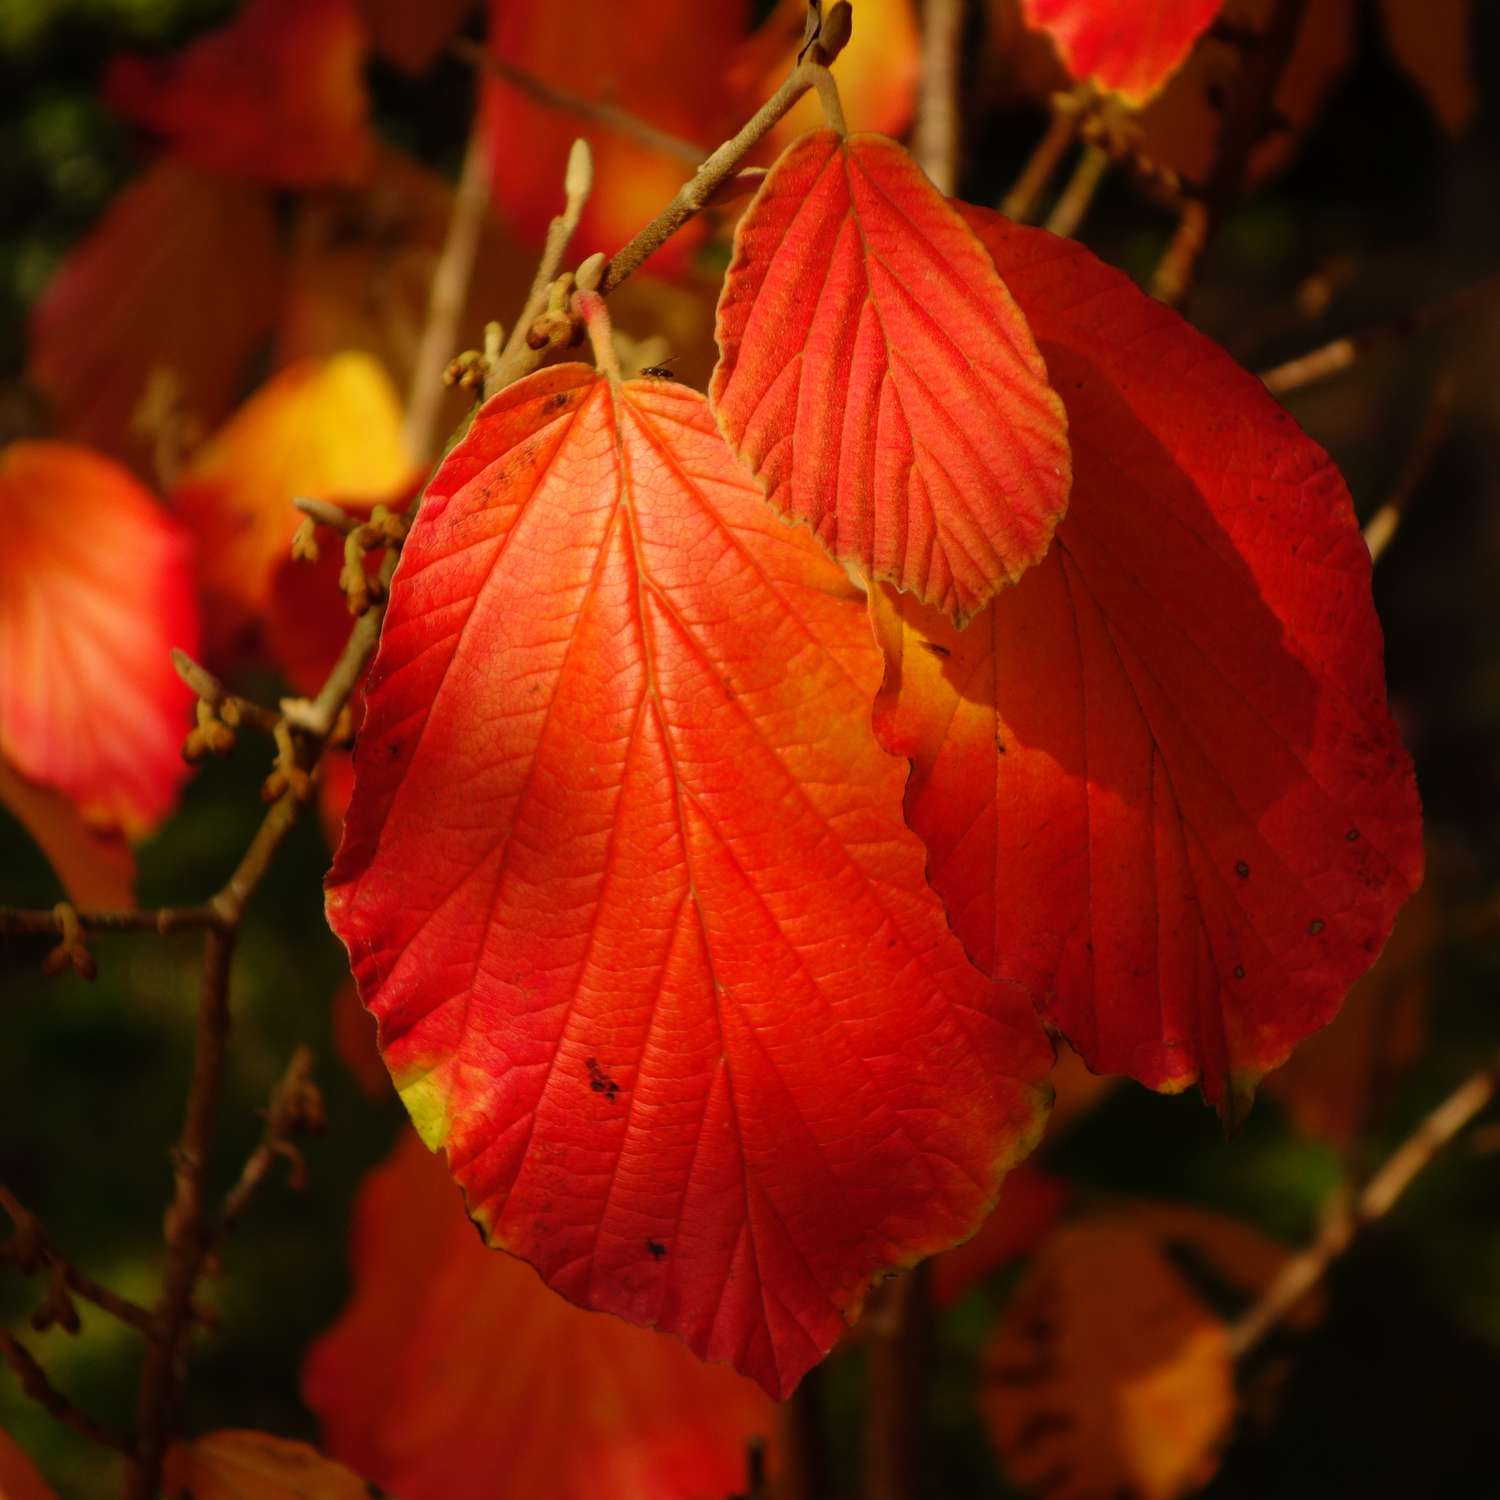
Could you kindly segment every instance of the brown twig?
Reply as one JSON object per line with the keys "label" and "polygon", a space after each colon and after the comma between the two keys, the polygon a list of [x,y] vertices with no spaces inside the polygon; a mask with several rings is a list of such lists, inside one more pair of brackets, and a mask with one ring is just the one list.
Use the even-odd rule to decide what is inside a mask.
{"label": "brown twig", "polygon": [[266,707],[229,691],[220,680],[180,649],[174,647],[170,654],[172,664],[179,677],[197,696],[199,700],[215,712],[224,724],[232,728],[241,723],[247,723],[266,733],[274,733],[280,721],[280,715]]}
{"label": "brown twig", "polygon": [[53,1386],[27,1346],[6,1330],[0,1328],[0,1354],[17,1376],[26,1395],[56,1420],[92,1443],[128,1455],[132,1447],[128,1441],[105,1427],[75,1405]]}
{"label": "brown twig", "polygon": [[1230,1348],[1238,1359],[1251,1351],[1322,1279],[1332,1264],[1346,1251],[1361,1230],[1387,1213],[1419,1174],[1458,1133],[1487,1107],[1500,1089],[1500,1058],[1499,1054],[1485,1067],[1471,1076],[1426,1117],[1369,1180],[1354,1202],[1330,1218],[1311,1246],[1290,1259],[1259,1299],[1230,1330]]}
{"label": "brown twig", "polygon": [[1078,230],[1111,163],[1108,153],[1099,145],[1089,144],[1085,149],[1045,225],[1049,232],[1064,237],[1072,237]]}
{"label": "brown twig", "polygon": [[630,138],[647,148],[692,164],[699,162],[705,153],[702,147],[661,130],[636,116],[607,102],[594,100],[545,83],[497,56],[481,45],[466,39],[455,39],[449,46],[454,54],[477,69],[507,84],[544,106],[597,122]]}
{"label": "brown twig", "polygon": [[1059,94],[1052,97],[1050,123],[1022,172],[1001,203],[1000,212],[1018,223],[1025,223],[1033,217],[1040,199],[1055,175],[1074,140],[1081,111],[1077,97],[1072,94]]}
{"label": "brown twig", "polygon": [[[89,935],[145,933],[164,936],[174,932],[221,926],[221,916],[210,904],[201,906],[119,910],[72,909],[80,929]],[[65,929],[57,914],[57,909],[41,910],[2,908],[0,912],[0,934],[22,936],[65,936]]]}
{"label": "brown twig", "polygon": [[214,1238],[220,1239],[234,1227],[279,1157],[289,1162],[293,1188],[302,1187],[305,1167],[293,1142],[301,1134],[321,1134],[326,1122],[322,1097],[312,1078],[313,1057],[309,1047],[297,1047],[283,1075],[272,1090],[261,1141],[246,1162],[220,1211]]}
{"label": "brown twig", "polygon": [[1500,293],[1500,272],[1489,276],[1447,298],[1356,334],[1342,336],[1293,359],[1261,372],[1261,379],[1273,394],[1283,395],[1347,370],[1372,349],[1417,335],[1435,325],[1472,310]]}
{"label": "brown twig", "polygon": [[1363,534],[1373,562],[1378,562],[1399,529],[1409,502],[1425,478],[1449,429],[1457,388],[1456,382],[1450,374],[1445,374],[1438,382],[1433,392],[1422,427],[1412,451],[1389,496],[1364,526]]}
{"label": "brown twig", "polygon": [[964,0],[925,0],[922,14],[921,77],[913,155],[939,191],[948,196],[956,192],[960,143],[959,52],[964,22]]}
{"label": "brown twig", "polygon": [[346,536],[361,524],[361,518],[351,514],[340,506],[310,497],[296,497],[292,502],[293,507],[314,522]]}
{"label": "brown twig", "polygon": [[927,1371],[931,1370],[931,1301],[929,1261],[887,1283],[875,1292],[861,1325],[868,1344],[869,1413],[866,1428],[864,1500],[909,1500],[920,1488],[925,1432]]}
{"label": "brown twig", "polygon": [[418,462],[429,460],[438,439],[438,423],[446,393],[444,371],[456,351],[459,332],[483,230],[490,192],[489,152],[477,111],[454,196],[445,239],[431,282],[426,320],[415,354],[407,402],[405,433],[407,451]]}
{"label": "brown twig", "polygon": [[109,1289],[69,1261],[56,1250],[39,1221],[0,1183],[0,1207],[12,1220],[16,1233],[10,1246],[0,1246],[0,1259],[9,1258],[26,1274],[43,1265],[56,1273],[69,1291],[128,1325],[146,1333],[151,1328],[151,1315],[146,1309]]}

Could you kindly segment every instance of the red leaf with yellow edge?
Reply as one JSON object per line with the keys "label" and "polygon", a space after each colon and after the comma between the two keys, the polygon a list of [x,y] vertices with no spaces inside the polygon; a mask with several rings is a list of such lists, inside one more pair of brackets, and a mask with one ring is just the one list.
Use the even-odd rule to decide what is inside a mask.
{"label": "red leaf with yellow edge", "polygon": [[365,506],[381,501],[397,504],[414,483],[415,466],[406,446],[400,400],[385,371],[368,354],[349,352],[324,361],[308,359],[288,366],[266,383],[196,452],[173,491],[172,502],[198,541],[200,578],[206,591],[222,606],[215,623],[224,630],[266,610],[275,576],[301,518],[291,503],[299,495]]}
{"label": "red leaf with yellow edge", "polygon": [[[858,0],[850,40],[838,56],[835,69],[844,116],[853,129],[900,137],[911,122],[920,72],[920,46],[913,0]],[[747,118],[785,80],[803,49],[807,10],[806,0],[779,0],[769,17],[745,43],[732,64],[731,82],[742,94],[742,110]],[[810,91],[775,125],[764,141],[774,155],[804,132],[821,124],[824,116],[815,91]]]}
{"label": "red leaf with yellow edge", "polygon": [[302,1378],[307,1404],[319,1415],[326,1449],[405,1500],[488,1500],[497,1494],[551,1500],[697,1500],[743,1489],[747,1442],[776,1433],[776,1408],[759,1389],[729,1371],[703,1365],[678,1344],[612,1318],[581,1311],[548,1291],[528,1266],[480,1245],[443,1166],[407,1134],[386,1163],[368,1176],[356,1204],[352,1246],[354,1293],[340,1320],[311,1350]]}
{"label": "red leaf with yellow edge", "polygon": [[[152,425],[170,431],[169,451],[183,437],[195,440],[231,410],[249,358],[271,327],[278,305],[280,265],[271,200],[263,188],[168,161],[152,167],[117,195],[101,220],[64,261],[30,316],[27,376],[50,400],[57,432],[97,448],[149,475],[153,469]],[[205,334],[205,309],[212,309],[212,337]]]}
{"label": "red leaf with yellow edge", "polygon": [[1200,1079],[1210,1100],[1232,1113],[1297,1041],[1332,1018],[1350,984],[1370,966],[1422,872],[1420,817],[1412,770],[1387,704],[1368,556],[1338,471],[1253,378],[1181,319],[1080,247],[966,208],[1034,328],[1068,409],[1076,475],[1073,500],[1050,557],[961,635],[939,614],[885,592],[875,602],[889,670],[877,707],[877,729],[887,747],[914,759],[907,815],[930,849],[929,872],[974,960],[995,977],[1023,985],[1096,1071],[1128,1073],[1156,1089],[1178,1089]]}
{"label": "red leaf with yellow edge", "polygon": [[167,1500],[370,1500],[373,1491],[368,1483],[341,1464],[328,1460],[307,1444],[249,1430],[224,1430],[188,1443],[175,1444],[168,1454],[163,1478]]}
{"label": "red leaf with yellow edge", "polygon": [[58,1500],[54,1492],[45,1482],[23,1450],[0,1429],[0,1500]]}
{"label": "red leaf with yellow edge", "polygon": [[854,590],[809,537],[778,522],[728,452],[700,395],[659,379],[619,385],[578,364],[542,371],[492,399],[434,479],[397,571],[357,748],[355,797],[329,884],[329,918],[346,945],[396,1083],[429,1146],[442,1145],[488,1240],[529,1260],[570,1300],[670,1331],[784,1396],[854,1317],[872,1280],[971,1233],[992,1201],[1003,1169],[1032,1142],[1050,1051],[1023,996],[988,985],[966,961],[922,875],[923,850],[901,821],[902,766],[875,746],[868,713],[881,668]]}
{"label": "red leaf with yellow edge", "polygon": [[69,901],[76,906],[120,909],[132,906],[136,869],[131,847],[119,832],[90,827],[71,800],[61,793],[26,780],[0,758],[0,806],[8,810],[30,836],[50,864]]}
{"label": "red leaf with yellow edge", "polygon": [[207,168],[279,186],[299,188],[359,182],[368,173],[375,148],[364,81],[365,37],[353,0],[249,0],[228,25],[201,38],[173,58],[119,57],[112,63],[103,85],[107,103],[119,113],[167,138],[179,158]]}
{"label": "red leaf with yellow edge", "polygon": [[[709,152],[737,126],[737,95],[726,86],[726,74],[744,31],[746,0],[647,0],[594,7],[583,24],[576,9],[548,0],[491,0],[488,46],[499,60],[542,84],[622,110],[656,130]],[[630,132],[542,103],[503,78],[485,82],[486,127],[491,144],[494,199],[504,217],[527,241],[541,243],[551,218],[562,210],[564,171],[573,138],[587,139],[594,158],[594,185],[573,242],[575,251],[613,253],[654,216],[694,171],[696,162],[660,145],[644,143]],[[646,263],[660,275],[680,270],[701,236],[701,225],[690,224]]]}
{"label": "red leaf with yellow edge", "polygon": [[0,512],[7,540],[0,550],[0,755],[27,779],[68,795],[90,823],[141,834],[169,812],[186,770],[180,752],[193,698],[171,667],[170,649],[197,650],[198,623],[187,539],[151,495],[122,466],[80,447],[49,441],[17,442],[0,451]]}
{"label": "red leaf with yellow edge", "polygon": [[972,232],[895,141],[823,130],[804,136],[778,159],[740,223],[717,317],[721,356],[710,387],[715,413],[726,435],[785,517],[807,523],[837,559],[965,621],[1043,556],[1068,499],[1069,461],[1064,413],[1024,319]]}
{"label": "red leaf with yellow edge", "polygon": [[[1267,1286],[1288,1258],[1284,1248],[1245,1224],[1192,1206],[1139,1204],[1066,1227],[1050,1235],[1019,1285],[984,1359],[982,1410],[1013,1485],[1045,1489],[1051,1500],[1092,1500],[1098,1496],[1169,1500],[1195,1492],[1212,1476],[1236,1411],[1235,1375],[1228,1328],[1211,1309],[1204,1292],[1229,1290],[1250,1301]],[[1202,1266],[1207,1286],[1201,1288],[1180,1263]],[[1305,1301],[1293,1320],[1304,1323],[1317,1309]]]}
{"label": "red leaf with yellow edge", "polygon": [[1075,80],[1089,80],[1138,104],[1156,92],[1183,62],[1195,42],[1212,23],[1224,0],[1021,0],[1027,23],[1050,34]]}

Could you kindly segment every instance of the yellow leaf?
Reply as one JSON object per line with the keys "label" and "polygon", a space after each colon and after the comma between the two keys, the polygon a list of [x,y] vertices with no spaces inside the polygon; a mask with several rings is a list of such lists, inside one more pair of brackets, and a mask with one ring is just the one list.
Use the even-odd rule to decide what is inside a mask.
{"label": "yellow leaf", "polygon": [[225,1430],[172,1449],[166,1463],[165,1489],[168,1500],[369,1500],[374,1490],[347,1468],[323,1457],[306,1444],[251,1431]]}

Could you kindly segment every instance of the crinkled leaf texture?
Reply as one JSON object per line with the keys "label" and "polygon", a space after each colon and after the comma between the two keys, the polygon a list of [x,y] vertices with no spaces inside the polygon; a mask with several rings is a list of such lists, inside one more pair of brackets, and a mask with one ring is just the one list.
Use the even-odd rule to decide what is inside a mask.
{"label": "crinkled leaf texture", "polygon": [[874,602],[889,669],[876,711],[885,745],[914,759],[907,815],[930,849],[929,872],[974,960],[995,977],[1023,985],[1095,1070],[1130,1074],[1156,1089],[1179,1089],[1200,1078],[1208,1098],[1232,1114],[1299,1039],[1331,1019],[1351,983],[1370,966],[1422,872],[1420,816],[1412,769],[1387,704],[1368,558],[1339,472],[1254,379],[1184,321],[1081,248],[982,211],[965,209],[1030,320],[1068,407],[1076,476],[1071,508],[1048,559],[961,634],[936,613],[887,592]]}
{"label": "crinkled leaf texture", "polygon": [[142,834],[169,812],[186,770],[179,752],[193,697],[171,668],[170,649],[197,650],[198,620],[187,539],[161,506],[123,467],[82,447],[50,441],[30,441],[0,449],[0,514],[7,542],[0,552],[0,753],[21,775],[70,797],[90,823]]}
{"label": "crinkled leaf texture", "polygon": [[1180,65],[1222,7],[1223,0],[1021,0],[1027,24],[1050,33],[1073,77],[1080,80],[1090,80],[1139,104],[1156,92]]}
{"label": "crinkled leaf texture", "polygon": [[785,517],[807,523],[836,558],[964,621],[1044,555],[1069,495],[1069,459],[1064,413],[1024,319],[974,235],[898,144],[882,137],[818,131],[803,136],[778,159],[741,221],[718,309],[719,360],[710,396],[722,430]]}
{"label": "crinkled leaf texture", "polygon": [[123,55],[112,63],[105,80],[105,100],[120,113],[166,137],[179,157],[206,168],[280,186],[299,188],[357,183],[367,175],[375,153],[364,74],[366,37],[353,0],[248,0],[229,24],[198,39],[176,56],[158,59]]}
{"label": "crinkled leaf texture", "polygon": [[732,459],[698,394],[659,380],[616,385],[577,364],[538,373],[492,400],[434,479],[397,571],[357,748],[355,794],[327,897],[398,1087],[429,1146],[442,1146],[489,1241],[527,1258],[570,1300],[681,1335],[699,1355],[731,1363],[781,1397],[830,1347],[875,1278],[970,1234],[1037,1127],[1050,1049],[1022,996],[990,985],[967,963],[923,877],[923,851],[901,818],[902,763],[878,750],[868,716],[881,668],[855,593],[806,532],[782,525]]}
{"label": "crinkled leaf texture", "polygon": [[403,1500],[491,1500],[498,1495],[554,1500],[689,1500],[728,1495],[744,1487],[747,1442],[776,1433],[776,1409],[761,1390],[727,1369],[701,1364],[680,1344],[611,1318],[589,1315],[552,1294],[526,1264],[483,1248],[443,1165],[408,1131],[388,1161],[366,1178],[355,1210],[352,1251],[355,1292],[339,1321],[311,1350],[302,1377],[307,1403],[319,1416],[326,1450]]}

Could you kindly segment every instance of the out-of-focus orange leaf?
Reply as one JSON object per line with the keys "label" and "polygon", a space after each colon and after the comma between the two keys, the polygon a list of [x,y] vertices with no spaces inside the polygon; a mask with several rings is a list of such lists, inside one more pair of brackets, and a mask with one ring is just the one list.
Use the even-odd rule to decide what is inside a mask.
{"label": "out-of-focus orange leaf", "polygon": [[257,1431],[225,1430],[186,1444],[175,1444],[166,1458],[164,1481],[167,1500],[371,1500],[371,1487],[351,1470],[326,1458],[305,1443],[283,1439]]}
{"label": "out-of-focus orange leaf", "polygon": [[[912,0],[858,0],[851,39],[833,66],[847,123],[852,130],[901,136],[911,121],[920,66],[919,38]],[[742,47],[731,66],[731,86],[742,94],[741,113],[747,118],[785,80],[801,50],[807,11],[806,0],[779,0],[774,10]],[[815,92],[810,92],[772,129],[760,150],[772,158],[801,134],[822,124],[824,116]]]}
{"label": "out-of-focus orange leaf", "polygon": [[61,793],[24,779],[0,758],[0,802],[28,832],[51,865],[69,900],[77,906],[120,909],[132,906],[136,863],[128,842],[120,834],[89,827],[73,802]]}
{"label": "out-of-focus orange leaf", "polygon": [[219,608],[212,622],[219,631],[242,623],[231,615],[257,617],[267,608],[275,575],[301,518],[291,504],[299,496],[364,505],[398,500],[414,483],[415,466],[406,448],[400,399],[385,372],[370,356],[352,351],[324,361],[306,360],[287,367],[265,384],[195,454],[172,493],[173,503],[197,540],[200,582]]}
{"label": "out-of-focus orange leaf", "polygon": [[[595,7],[582,24],[575,8],[549,0],[491,0],[489,45],[497,56],[540,82],[620,108],[661,131],[711,151],[737,124],[738,95],[728,87],[728,71],[744,32],[746,0],[646,0]],[[492,142],[494,200],[505,217],[528,242],[539,242],[563,202],[563,175],[572,139],[587,138],[594,155],[594,186],[573,244],[576,251],[614,253],[664,206],[695,168],[693,163],[632,138],[629,133],[541,104],[507,82],[491,79],[485,83],[486,127]],[[647,262],[660,275],[680,269],[702,232],[692,223]]]}
{"label": "out-of-focus orange leaf", "polygon": [[1449,133],[1457,136],[1467,128],[1479,105],[1470,59],[1473,17],[1470,0],[1382,0],[1381,9],[1388,43],[1398,62],[1425,96],[1435,116]]}
{"label": "out-of-focus orange leaf", "polygon": [[1074,79],[1088,80],[1137,104],[1155,94],[1178,67],[1221,8],[1222,0],[1021,0],[1027,24],[1050,33]]}
{"label": "out-of-focus orange leaf", "polygon": [[42,1478],[26,1454],[4,1431],[0,1429],[0,1500],[57,1500],[56,1495]]}
{"label": "out-of-focus orange leaf", "polygon": [[187,540],[154,498],[121,465],[81,447],[50,441],[15,443],[0,451],[0,517],[6,541],[0,552],[0,754],[27,779],[67,794],[91,824],[143,834],[169,812],[186,771],[180,752],[192,697],[171,666],[170,649],[197,650],[198,621]]}
{"label": "out-of-focus orange leaf", "polygon": [[383,1054],[426,1141],[444,1148],[490,1240],[529,1259],[571,1299],[670,1331],[784,1394],[832,1344],[878,1274],[949,1245],[978,1225],[1005,1169],[1034,1139],[1050,1052],[1024,995],[986,984],[965,960],[922,873],[922,852],[899,815],[904,768],[874,745],[868,712],[880,666],[856,593],[808,534],[782,525],[727,450],[702,397],[666,380],[618,383],[576,363],[542,371],[493,398],[439,471],[400,558],[356,748],[356,794],[327,891],[330,921],[348,947],[364,1001],[381,1022]]}
{"label": "out-of-focus orange leaf", "polygon": [[1336,1013],[1351,983],[1370,967],[1423,871],[1420,810],[1411,765],[1388,705],[1368,556],[1345,484],[1330,460],[1230,357],[1085,249],[964,206],[1032,327],[1068,409],[1077,479],[1051,554],[962,633],[937,613],[884,589],[871,602],[889,665],[875,720],[886,748],[913,758],[907,816],[929,847],[929,872],[973,958],[993,977],[1023,986],[1091,1066],[1170,1091],[1200,1080],[1206,1097],[1231,1119],[1247,1108],[1257,1080]]}
{"label": "out-of-focus orange leaf", "polygon": [[972,1239],[934,1258],[932,1265],[933,1296],[940,1305],[951,1305],[979,1281],[1032,1251],[1042,1241],[1061,1213],[1068,1196],[1067,1184],[1025,1163],[1006,1178],[997,1205]]}
{"label": "out-of-focus orange leaf", "polygon": [[423,74],[475,8],[479,0],[376,0],[357,0],[374,50],[411,74]]}
{"label": "out-of-focus orange leaf", "polygon": [[[1237,44],[1211,36],[1205,39],[1170,83],[1142,112],[1143,154],[1172,169],[1186,182],[1204,185],[1210,177],[1223,119],[1223,102],[1232,88],[1244,54]],[[1354,0],[1309,0],[1297,41],[1274,98],[1278,128],[1267,135],[1252,155],[1249,171],[1251,182],[1260,182],[1282,169],[1292,158],[1303,135],[1316,119],[1332,86],[1349,65],[1354,43]],[[1222,13],[1227,26],[1234,31],[1262,32],[1270,19],[1274,0],[1227,0]]]}
{"label": "out-of-focus orange leaf", "polygon": [[1071,472],[1064,412],[1021,312],[969,228],[900,146],[886,138],[821,130],[804,136],[778,159],[740,223],[719,306],[717,332],[721,355],[710,389],[714,413],[731,444],[764,485],[770,504],[789,520],[806,522],[837,560],[964,622],[1044,556],[1067,501]]}
{"label": "out-of-focus orange leaf", "polygon": [[359,182],[370,170],[374,146],[363,74],[366,36],[352,0],[248,0],[230,23],[169,58],[119,57],[111,65],[105,81],[105,100],[121,114],[166,137],[178,157],[204,167],[280,186],[298,187]]}
{"label": "out-of-focus orange leaf", "polygon": [[304,1373],[304,1396],[321,1419],[326,1448],[406,1500],[601,1500],[691,1500],[725,1496],[744,1488],[746,1441],[776,1432],[776,1407],[751,1383],[722,1368],[701,1364],[678,1342],[572,1306],[546,1288],[527,1265],[481,1246],[443,1166],[408,1132],[389,1161],[367,1178],[355,1210],[353,1249],[355,1292],[340,1322],[312,1349]]}
{"label": "out-of-focus orange leaf", "polygon": [[152,443],[132,426],[153,379],[170,383],[177,412],[201,433],[222,420],[233,405],[249,357],[273,324],[282,274],[270,198],[262,188],[169,161],[155,165],[119,193],[97,225],[65,260],[30,316],[28,376],[52,404],[57,431],[151,473]]}
{"label": "out-of-focus orange leaf", "polygon": [[1248,1302],[1269,1283],[1288,1255],[1280,1245],[1239,1222],[1191,1206],[1141,1205],[1064,1227],[1048,1237],[1021,1281],[985,1357],[981,1406],[1010,1481],[1022,1488],[1045,1485],[1048,1500],[1175,1500],[1204,1484],[1213,1473],[1237,1408],[1227,1328],[1173,1257],[1197,1264]]}
{"label": "out-of-focus orange leaf", "polygon": [[1435,901],[1428,886],[1406,905],[1377,966],[1353,988],[1338,1015],[1329,1026],[1306,1040],[1283,1067],[1268,1076],[1265,1087],[1279,1100],[1298,1129],[1344,1150],[1353,1145],[1401,1074],[1419,1058],[1426,1041],[1426,1018],[1431,986],[1431,967],[1437,928]]}

